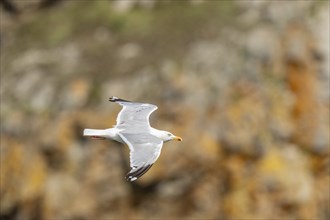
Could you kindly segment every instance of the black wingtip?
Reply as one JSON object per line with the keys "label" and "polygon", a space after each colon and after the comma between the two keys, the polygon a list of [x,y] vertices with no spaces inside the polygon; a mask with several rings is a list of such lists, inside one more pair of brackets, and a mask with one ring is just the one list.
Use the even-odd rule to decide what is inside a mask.
{"label": "black wingtip", "polygon": [[128,174],[127,174],[125,178],[126,180],[131,182],[136,180],[143,175],[151,168],[153,164],[148,164],[150,165],[145,166],[133,171],[132,169]]}
{"label": "black wingtip", "polygon": [[126,100],[113,96],[109,98],[109,101],[112,102],[131,102],[127,100]]}

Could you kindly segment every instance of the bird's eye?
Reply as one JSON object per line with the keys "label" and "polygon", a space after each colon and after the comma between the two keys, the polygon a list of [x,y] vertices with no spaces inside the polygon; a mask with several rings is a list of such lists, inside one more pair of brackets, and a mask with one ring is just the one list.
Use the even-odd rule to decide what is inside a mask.
{"label": "bird's eye", "polygon": [[171,134],[168,134],[168,136],[171,136]]}

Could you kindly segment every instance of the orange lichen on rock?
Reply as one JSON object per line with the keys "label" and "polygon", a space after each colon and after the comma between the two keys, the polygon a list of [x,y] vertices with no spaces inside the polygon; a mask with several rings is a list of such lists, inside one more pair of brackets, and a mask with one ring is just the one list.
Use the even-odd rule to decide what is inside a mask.
{"label": "orange lichen on rock", "polygon": [[286,73],[288,85],[295,97],[295,104],[292,112],[295,123],[295,129],[294,138],[296,142],[310,149],[314,143],[318,129],[320,119],[319,114],[320,104],[317,98],[318,78],[316,67],[316,61],[312,55],[315,49],[312,44],[313,40],[311,35],[307,31],[307,30],[301,27],[292,25],[294,26],[289,27],[284,40],[285,50]]}

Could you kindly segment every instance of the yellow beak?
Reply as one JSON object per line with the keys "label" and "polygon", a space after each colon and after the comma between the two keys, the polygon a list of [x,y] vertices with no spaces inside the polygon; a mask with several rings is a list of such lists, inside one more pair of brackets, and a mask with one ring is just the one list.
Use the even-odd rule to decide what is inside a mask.
{"label": "yellow beak", "polygon": [[173,139],[173,140],[182,141],[182,138],[177,136],[176,135]]}

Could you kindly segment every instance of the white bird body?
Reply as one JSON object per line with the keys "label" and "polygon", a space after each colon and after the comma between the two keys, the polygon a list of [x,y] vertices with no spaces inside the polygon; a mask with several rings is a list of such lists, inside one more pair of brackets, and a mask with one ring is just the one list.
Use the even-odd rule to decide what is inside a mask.
{"label": "white bird body", "polygon": [[[84,136],[89,136],[93,139],[101,139],[99,140],[105,139],[114,140],[121,143],[125,144],[125,143],[122,139],[119,134],[121,130],[114,127],[115,128],[103,129],[84,129],[84,133],[83,131]],[[168,132],[160,130],[150,127],[150,133],[155,136],[161,139],[165,142],[172,140],[171,138],[167,138],[167,136]]]}
{"label": "white bird body", "polygon": [[107,139],[114,140],[121,143],[127,144],[130,150],[130,159],[131,171],[127,174],[126,179],[130,181],[134,181],[148,171],[153,164],[159,157],[163,143],[172,140],[176,140],[180,141],[183,139],[165,131],[156,129],[151,127],[149,123],[149,117],[151,113],[157,109],[157,106],[145,103],[138,103],[132,102],[115,97],[111,97],[109,101],[115,102],[123,106],[123,107],[117,117],[117,123],[113,128],[105,129],[84,129],[83,136],[88,136],[94,139]]}

